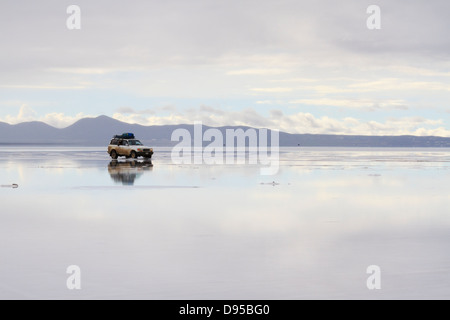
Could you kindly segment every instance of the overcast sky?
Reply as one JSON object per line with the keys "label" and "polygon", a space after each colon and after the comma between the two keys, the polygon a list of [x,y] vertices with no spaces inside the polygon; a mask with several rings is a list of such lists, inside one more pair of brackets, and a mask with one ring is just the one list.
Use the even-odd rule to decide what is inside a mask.
{"label": "overcast sky", "polygon": [[[274,128],[295,133],[364,134],[383,135],[411,134],[450,136],[450,0],[375,0],[316,1],[292,0],[139,0],[117,1],[93,0],[64,1],[60,0],[21,1],[1,0],[0,9],[0,121],[11,123],[40,120],[58,127],[64,127],[83,117],[106,115],[125,121],[143,124],[177,124],[201,121],[209,125],[245,125]],[[68,6],[73,4],[81,7],[81,30],[69,30],[66,25]],[[366,22],[370,15],[366,10],[372,3],[381,7],[381,30],[368,30]]]}

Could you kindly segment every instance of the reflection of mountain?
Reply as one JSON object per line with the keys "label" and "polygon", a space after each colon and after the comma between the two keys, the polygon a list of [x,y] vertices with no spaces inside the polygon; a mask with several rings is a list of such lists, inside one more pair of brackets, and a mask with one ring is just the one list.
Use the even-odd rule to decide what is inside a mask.
{"label": "reflection of mountain", "polygon": [[148,160],[140,161],[125,161],[121,162],[116,160],[110,162],[108,167],[108,171],[111,177],[116,183],[120,183],[124,185],[134,185],[135,180],[144,174],[144,173],[153,169],[152,161]]}

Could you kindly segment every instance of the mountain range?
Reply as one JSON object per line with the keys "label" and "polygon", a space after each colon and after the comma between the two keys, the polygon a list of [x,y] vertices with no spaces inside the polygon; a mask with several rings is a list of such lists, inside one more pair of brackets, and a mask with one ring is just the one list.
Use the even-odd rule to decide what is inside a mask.
{"label": "mountain range", "polygon": [[[45,144],[75,146],[106,146],[114,135],[126,132],[132,132],[145,144],[153,146],[172,146],[179,142],[171,142],[172,131],[181,128],[188,130],[193,138],[194,125],[178,125],[146,126],[125,123],[106,116],[82,119],[67,128],[56,128],[41,122],[27,122],[14,125],[0,122],[0,144],[6,145],[23,144]],[[341,147],[450,147],[450,138],[440,137],[405,136],[361,136],[339,135],[295,134],[280,132],[280,146],[302,146]],[[246,130],[250,127],[219,127],[224,136],[226,130],[241,128]],[[204,130],[211,127],[204,126]]]}

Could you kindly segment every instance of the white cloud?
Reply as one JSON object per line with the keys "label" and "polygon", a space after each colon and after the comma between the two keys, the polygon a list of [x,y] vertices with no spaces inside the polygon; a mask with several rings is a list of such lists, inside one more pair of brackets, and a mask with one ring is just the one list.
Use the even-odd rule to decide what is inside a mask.
{"label": "white cloud", "polygon": [[402,100],[389,100],[379,101],[368,99],[339,99],[321,98],[316,99],[303,99],[290,101],[291,104],[307,105],[312,106],[328,106],[346,108],[354,108],[371,111],[374,111],[378,109],[383,109],[388,110],[390,109],[407,110],[408,108],[406,101]]}
{"label": "white cloud", "polygon": [[6,118],[6,122],[11,123],[16,123],[34,121],[36,118],[37,114],[35,111],[25,104],[20,107],[18,115],[15,117],[7,116]]}
{"label": "white cloud", "polygon": [[85,75],[103,75],[109,73],[115,72],[117,70],[112,69],[92,68],[51,68],[47,70],[51,72],[64,73],[72,74]]}
{"label": "white cloud", "polygon": [[277,75],[289,73],[291,71],[284,69],[243,69],[241,70],[236,70],[230,71],[225,74],[229,75]]}
{"label": "white cloud", "polygon": [[281,83],[287,83],[291,82],[296,83],[294,82],[303,83],[312,83],[320,81],[319,79],[311,78],[288,78],[284,79],[276,79],[270,80],[270,82]]}
{"label": "white cloud", "polygon": [[270,100],[264,100],[260,101],[256,101],[256,104],[273,104],[274,102]]}
{"label": "white cloud", "polygon": [[68,116],[62,113],[49,113],[51,114],[47,114],[44,116],[39,118],[38,120],[46,123],[57,128],[64,128],[69,126],[79,120],[84,118],[95,117],[93,116],[89,116],[82,113],[78,113],[77,115],[73,116]]}
{"label": "white cloud", "polygon": [[20,108],[19,112],[16,116],[6,115],[3,120],[0,117],[0,121],[5,122],[11,124],[16,124],[24,122],[39,121],[43,122],[55,127],[59,128],[63,128],[69,126],[79,120],[85,118],[90,117],[94,117],[81,113],[74,116],[68,116],[63,113],[50,113],[43,116],[38,116],[37,112],[30,107],[24,104]]}
{"label": "white cloud", "polygon": [[434,81],[410,81],[405,79],[395,78],[386,78],[375,81],[358,83],[354,84],[348,86],[349,90],[356,92],[389,91],[418,91],[416,90],[425,91],[450,91],[450,84],[442,82]]}
{"label": "white cloud", "polygon": [[[443,108],[449,99],[449,57],[450,39],[447,35],[449,1],[435,0],[439,3],[431,7],[425,0],[406,4],[383,0],[386,7],[383,31],[370,33],[365,26],[366,8],[360,1],[352,0],[336,6],[333,1],[285,1],[282,6],[270,0],[214,2],[203,0],[195,1],[195,5],[182,0],[160,1],[136,0],[131,7],[125,3],[102,0],[86,2],[86,30],[69,34],[61,21],[61,10],[49,0],[43,0],[36,4],[28,4],[25,12],[18,1],[4,1],[3,13],[10,19],[0,19],[0,29],[12,31],[16,36],[3,39],[9,44],[0,51],[1,65],[0,82],[2,90],[3,100],[16,99],[18,88],[22,96],[29,95],[27,89],[40,90],[41,99],[63,105],[66,100],[79,98],[79,89],[92,88],[86,95],[97,103],[93,105],[80,103],[76,112],[100,112],[119,100],[131,105],[139,105],[143,98],[159,99],[173,103],[173,99],[185,106],[192,105],[190,99],[194,98],[197,104],[208,103],[213,99],[233,99],[243,105],[248,98],[249,91],[255,95],[265,95],[260,100],[278,99],[269,95],[293,93],[286,99],[336,98],[337,94],[350,93],[338,97],[348,99],[363,96],[350,94],[371,92],[375,98],[396,97],[412,103],[426,99],[429,105]],[[64,95],[55,94],[50,90],[74,90]],[[336,81],[346,77],[356,80]],[[73,111],[63,107],[62,111],[68,113]],[[34,107],[38,101],[31,101]]]}
{"label": "white cloud", "polygon": [[239,111],[226,111],[209,107],[201,107],[187,110],[174,112],[167,116],[154,116],[144,117],[140,114],[127,114],[115,113],[112,117],[121,121],[146,125],[187,124],[200,121],[209,126],[245,126],[270,128],[292,133],[331,134],[362,135],[415,135],[426,136],[433,135],[450,137],[450,130],[445,129],[443,119],[429,119],[418,117],[388,118],[384,122],[372,121],[365,121],[350,117],[339,119],[327,117],[317,117],[310,113],[298,113],[286,115],[280,110],[272,110],[269,116],[263,116],[251,108]]}
{"label": "white cloud", "polygon": [[0,85],[0,88],[11,89],[27,89],[48,90],[78,90],[85,89],[85,86],[68,86],[48,85]]}
{"label": "white cloud", "polygon": [[293,91],[293,89],[291,88],[276,87],[274,88],[252,88],[251,91],[265,93],[284,93]]}
{"label": "white cloud", "polygon": [[431,69],[414,67],[410,66],[397,66],[390,68],[394,71],[396,71],[410,75],[416,76],[435,77],[450,77],[450,72],[446,72],[444,71]]}
{"label": "white cloud", "polygon": [[[317,117],[310,113],[302,112],[286,115],[280,110],[272,110],[268,116],[264,116],[251,108],[238,111],[226,111],[222,109],[206,106],[184,110],[179,110],[173,106],[160,108],[149,109],[142,111],[126,108],[119,109],[113,116],[116,120],[144,125],[191,124],[195,121],[200,121],[209,126],[248,126],[260,128],[270,128],[292,133],[329,134],[364,135],[398,135],[441,136],[450,137],[450,130],[445,128],[445,122],[441,119],[429,119],[421,117],[388,118],[384,122],[376,121],[366,121],[350,117],[339,119],[325,116]],[[31,121],[41,121],[59,128],[66,127],[83,118],[93,117],[82,113],[73,116],[69,116],[62,113],[50,113],[39,117],[34,110],[23,104],[16,116],[6,116],[2,121],[13,124]],[[168,115],[155,115],[152,110],[168,110]]]}

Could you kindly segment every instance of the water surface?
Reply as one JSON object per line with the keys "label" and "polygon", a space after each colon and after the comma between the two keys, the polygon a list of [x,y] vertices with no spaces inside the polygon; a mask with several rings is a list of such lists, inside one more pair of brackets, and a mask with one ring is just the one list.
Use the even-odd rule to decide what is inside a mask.
{"label": "water surface", "polygon": [[[260,167],[252,165],[173,165],[169,149],[157,149],[152,163],[141,161],[111,161],[105,151],[99,148],[60,148],[0,147],[0,186],[18,184],[19,188],[0,187],[0,298],[61,299],[297,299],[321,298],[330,299],[450,298],[450,220],[448,208],[450,203],[450,149],[402,149],[286,148],[281,150],[279,173],[275,176],[260,176]],[[69,291],[66,287],[66,267],[77,264],[82,269],[82,291]],[[377,264],[382,270],[382,290],[368,291],[366,268]]]}

